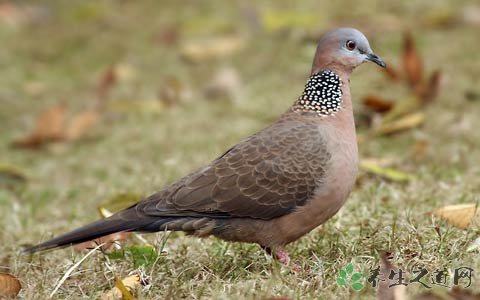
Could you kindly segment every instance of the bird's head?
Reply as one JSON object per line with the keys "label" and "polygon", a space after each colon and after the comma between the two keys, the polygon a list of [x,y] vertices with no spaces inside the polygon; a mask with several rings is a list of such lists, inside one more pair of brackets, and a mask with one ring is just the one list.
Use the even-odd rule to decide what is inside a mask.
{"label": "bird's head", "polygon": [[349,73],[355,68],[366,61],[371,61],[384,68],[386,67],[385,62],[373,52],[366,37],[358,30],[351,28],[340,28],[329,31],[322,36],[318,44],[316,53],[312,68],[312,74],[326,68],[330,68]]}

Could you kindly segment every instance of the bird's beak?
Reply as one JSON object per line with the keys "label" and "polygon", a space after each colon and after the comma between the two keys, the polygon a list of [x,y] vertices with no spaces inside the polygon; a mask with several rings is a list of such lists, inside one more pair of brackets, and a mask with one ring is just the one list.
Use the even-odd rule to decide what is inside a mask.
{"label": "bird's beak", "polygon": [[373,53],[367,53],[366,55],[366,59],[375,63],[383,68],[386,68],[386,64],[380,57]]}

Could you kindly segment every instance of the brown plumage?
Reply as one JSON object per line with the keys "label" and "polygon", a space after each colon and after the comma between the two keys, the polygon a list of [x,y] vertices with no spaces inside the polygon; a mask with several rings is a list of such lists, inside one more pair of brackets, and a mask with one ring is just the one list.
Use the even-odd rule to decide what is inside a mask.
{"label": "brown plumage", "polygon": [[276,249],[276,256],[286,263],[289,257],[279,249],[287,244],[296,240],[333,216],[344,203],[353,187],[357,171],[358,155],[349,85],[349,76],[352,70],[367,59],[384,66],[383,62],[372,51],[365,37],[355,29],[341,28],[328,33],[320,40],[312,69],[312,74],[303,94],[276,122],[236,145],[205,167],[193,172],[173,184],[141,201],[135,205],[114,215],[25,250],[32,252],[84,242],[118,231],[137,231],[150,232],[167,230],[182,231],[199,236],[213,235],[226,240],[257,243],[269,251]]}

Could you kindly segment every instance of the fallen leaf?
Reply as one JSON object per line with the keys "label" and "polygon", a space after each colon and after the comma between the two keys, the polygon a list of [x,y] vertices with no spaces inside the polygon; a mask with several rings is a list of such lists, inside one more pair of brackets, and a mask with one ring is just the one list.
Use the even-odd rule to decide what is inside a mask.
{"label": "fallen leaf", "polygon": [[105,71],[104,71],[99,80],[97,85],[96,92],[98,99],[99,106],[101,109],[104,105],[104,103],[108,97],[114,85],[116,84],[117,80],[117,76],[116,69],[114,65],[112,65]]}
{"label": "fallen leaf", "polygon": [[434,210],[431,214],[442,219],[456,227],[463,229],[468,229],[472,227],[472,225],[476,225],[480,224],[480,210],[477,204],[472,203],[470,204],[466,204],[450,205]]}
{"label": "fallen leaf", "polygon": [[27,181],[27,177],[24,173],[23,171],[12,165],[0,162],[0,187],[3,186],[9,186],[12,184],[21,184],[26,182]]}
{"label": "fallen leaf", "polygon": [[431,103],[437,96],[439,92],[441,84],[442,78],[442,74],[440,70],[437,70],[432,73],[427,83],[417,90],[417,95],[424,105],[425,104]]}
{"label": "fallen leaf", "polygon": [[199,62],[208,59],[216,58],[220,58],[228,56],[238,51],[244,47],[246,42],[244,38],[240,36],[228,36],[224,37],[220,37],[216,38],[204,39],[200,41],[190,41],[186,42],[181,46],[180,51],[181,55],[187,60],[193,62]]}
{"label": "fallen leaf", "polygon": [[392,101],[383,99],[377,96],[373,95],[368,95],[363,98],[363,104],[372,110],[376,112],[386,112],[390,110],[394,107],[395,103]]}
{"label": "fallen leaf", "polygon": [[360,160],[360,168],[365,171],[372,174],[377,175],[390,180],[398,182],[404,182],[409,181],[415,178],[413,175],[397,170],[393,168],[383,167],[373,160]]}
{"label": "fallen leaf", "polygon": [[99,211],[103,217],[108,217],[111,215],[104,215],[101,210],[106,211],[110,214],[116,213],[135,204],[143,198],[143,196],[138,194],[132,193],[120,193],[115,195],[114,195],[98,206]]}
{"label": "fallen leaf", "polygon": [[74,250],[84,253],[88,253],[92,249],[99,245],[104,244],[100,249],[103,251],[107,250],[118,242],[126,240],[130,238],[132,234],[131,232],[119,232],[108,235],[89,241],[78,244],[73,246]]}
{"label": "fallen leaf", "polygon": [[[398,285],[393,287],[388,286],[392,283],[387,279],[384,281],[379,281],[379,285],[377,293],[377,300],[406,300],[407,298],[406,291],[406,287],[402,285]],[[380,272],[387,278],[392,271],[398,274],[399,268],[391,263],[393,257],[392,253],[382,252],[380,254],[380,259],[381,267]]]}
{"label": "fallen leaf", "polygon": [[22,287],[20,282],[17,278],[10,274],[4,273],[0,273],[0,298],[15,298],[18,294]]}
{"label": "fallen leaf", "polygon": [[73,141],[78,139],[84,135],[88,130],[98,122],[100,115],[97,111],[92,110],[88,111],[85,111],[75,116],[69,123],[65,131],[64,137],[66,140]]}
{"label": "fallen leaf", "polygon": [[135,299],[133,295],[134,291],[141,286],[141,281],[139,275],[135,275],[127,277],[121,280],[115,275],[115,287],[106,293],[104,293],[101,297],[102,300],[118,300],[122,299],[127,300],[131,300]]}
{"label": "fallen leaf", "polygon": [[417,85],[421,84],[423,76],[423,67],[422,60],[417,52],[413,38],[410,32],[406,31],[404,35],[403,65],[407,80],[412,87],[416,87]]}
{"label": "fallen leaf", "polygon": [[263,27],[266,31],[271,32],[288,29],[297,28],[308,30],[317,27],[319,21],[318,14],[311,12],[297,12],[290,10],[281,11],[275,10],[267,10],[262,14],[261,18]]}
{"label": "fallen leaf", "polygon": [[396,133],[402,131],[411,129],[419,127],[425,120],[425,115],[421,112],[416,112],[405,116],[393,121],[385,123],[382,123],[379,127],[375,129],[375,134],[386,135]]}
{"label": "fallen leaf", "polygon": [[382,117],[382,123],[388,123],[396,120],[400,118],[413,112],[417,112],[421,107],[421,103],[416,96],[411,96],[400,100],[395,101],[395,106]]}
{"label": "fallen leaf", "polygon": [[60,103],[62,104],[55,105],[47,109],[41,113],[37,119],[35,128],[34,128],[33,132],[26,137],[22,139],[16,140],[11,144],[16,147],[27,148],[33,148],[38,147],[47,142],[56,141],[62,138],[63,134],[63,130],[65,122],[67,110],[67,105],[64,103]]}

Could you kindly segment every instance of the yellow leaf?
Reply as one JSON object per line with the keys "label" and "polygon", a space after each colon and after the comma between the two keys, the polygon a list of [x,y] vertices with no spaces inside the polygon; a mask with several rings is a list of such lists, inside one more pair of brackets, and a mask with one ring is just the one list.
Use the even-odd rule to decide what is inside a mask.
{"label": "yellow leaf", "polygon": [[401,182],[405,182],[411,180],[415,178],[415,176],[392,168],[388,168],[380,166],[377,161],[371,160],[362,160],[360,163],[360,168],[367,172],[380,176],[393,181]]}
{"label": "yellow leaf", "polygon": [[382,120],[382,123],[387,123],[398,119],[413,112],[417,111],[421,107],[421,103],[419,99],[415,96],[409,96],[409,97],[396,101],[394,106],[391,110],[386,113]]}
{"label": "yellow leaf", "polygon": [[7,298],[12,298],[16,297],[21,289],[21,285],[18,279],[12,275],[5,273],[0,273],[0,299]]}
{"label": "yellow leaf", "polygon": [[138,275],[134,275],[125,278],[121,280],[115,275],[115,287],[106,293],[101,296],[102,300],[117,300],[115,299],[133,300],[135,299],[132,293],[135,290],[141,285],[140,276]]}
{"label": "yellow leaf", "polygon": [[421,112],[416,112],[397,119],[390,122],[384,123],[374,130],[376,134],[385,135],[392,134],[398,132],[415,128],[420,126],[425,120],[425,115]]}
{"label": "yellow leaf", "polygon": [[105,218],[110,216],[114,213],[118,212],[126,208],[127,208],[141,200],[143,197],[140,195],[132,193],[121,193],[112,196],[102,204],[98,206],[98,210],[103,217]]}
{"label": "yellow leaf", "polygon": [[463,229],[467,229],[471,228],[473,224],[480,224],[480,210],[477,204],[473,203],[471,204],[466,204],[450,205],[434,210],[431,214],[442,219],[456,227]]}
{"label": "yellow leaf", "polygon": [[27,180],[27,176],[20,170],[16,167],[5,163],[0,162],[0,186],[4,183],[8,184],[13,183],[25,183]]}
{"label": "yellow leaf", "polygon": [[284,29],[295,28],[308,29],[313,28],[318,26],[319,21],[318,14],[311,12],[306,12],[280,11],[266,11],[262,16],[262,20],[263,26],[267,31],[271,32],[280,30]]}
{"label": "yellow leaf", "polygon": [[199,41],[193,41],[185,42],[181,47],[180,52],[183,57],[189,61],[197,62],[202,61],[206,59],[226,57],[236,52],[244,47],[246,43],[244,38],[240,36],[229,36],[223,37],[206,39]]}

